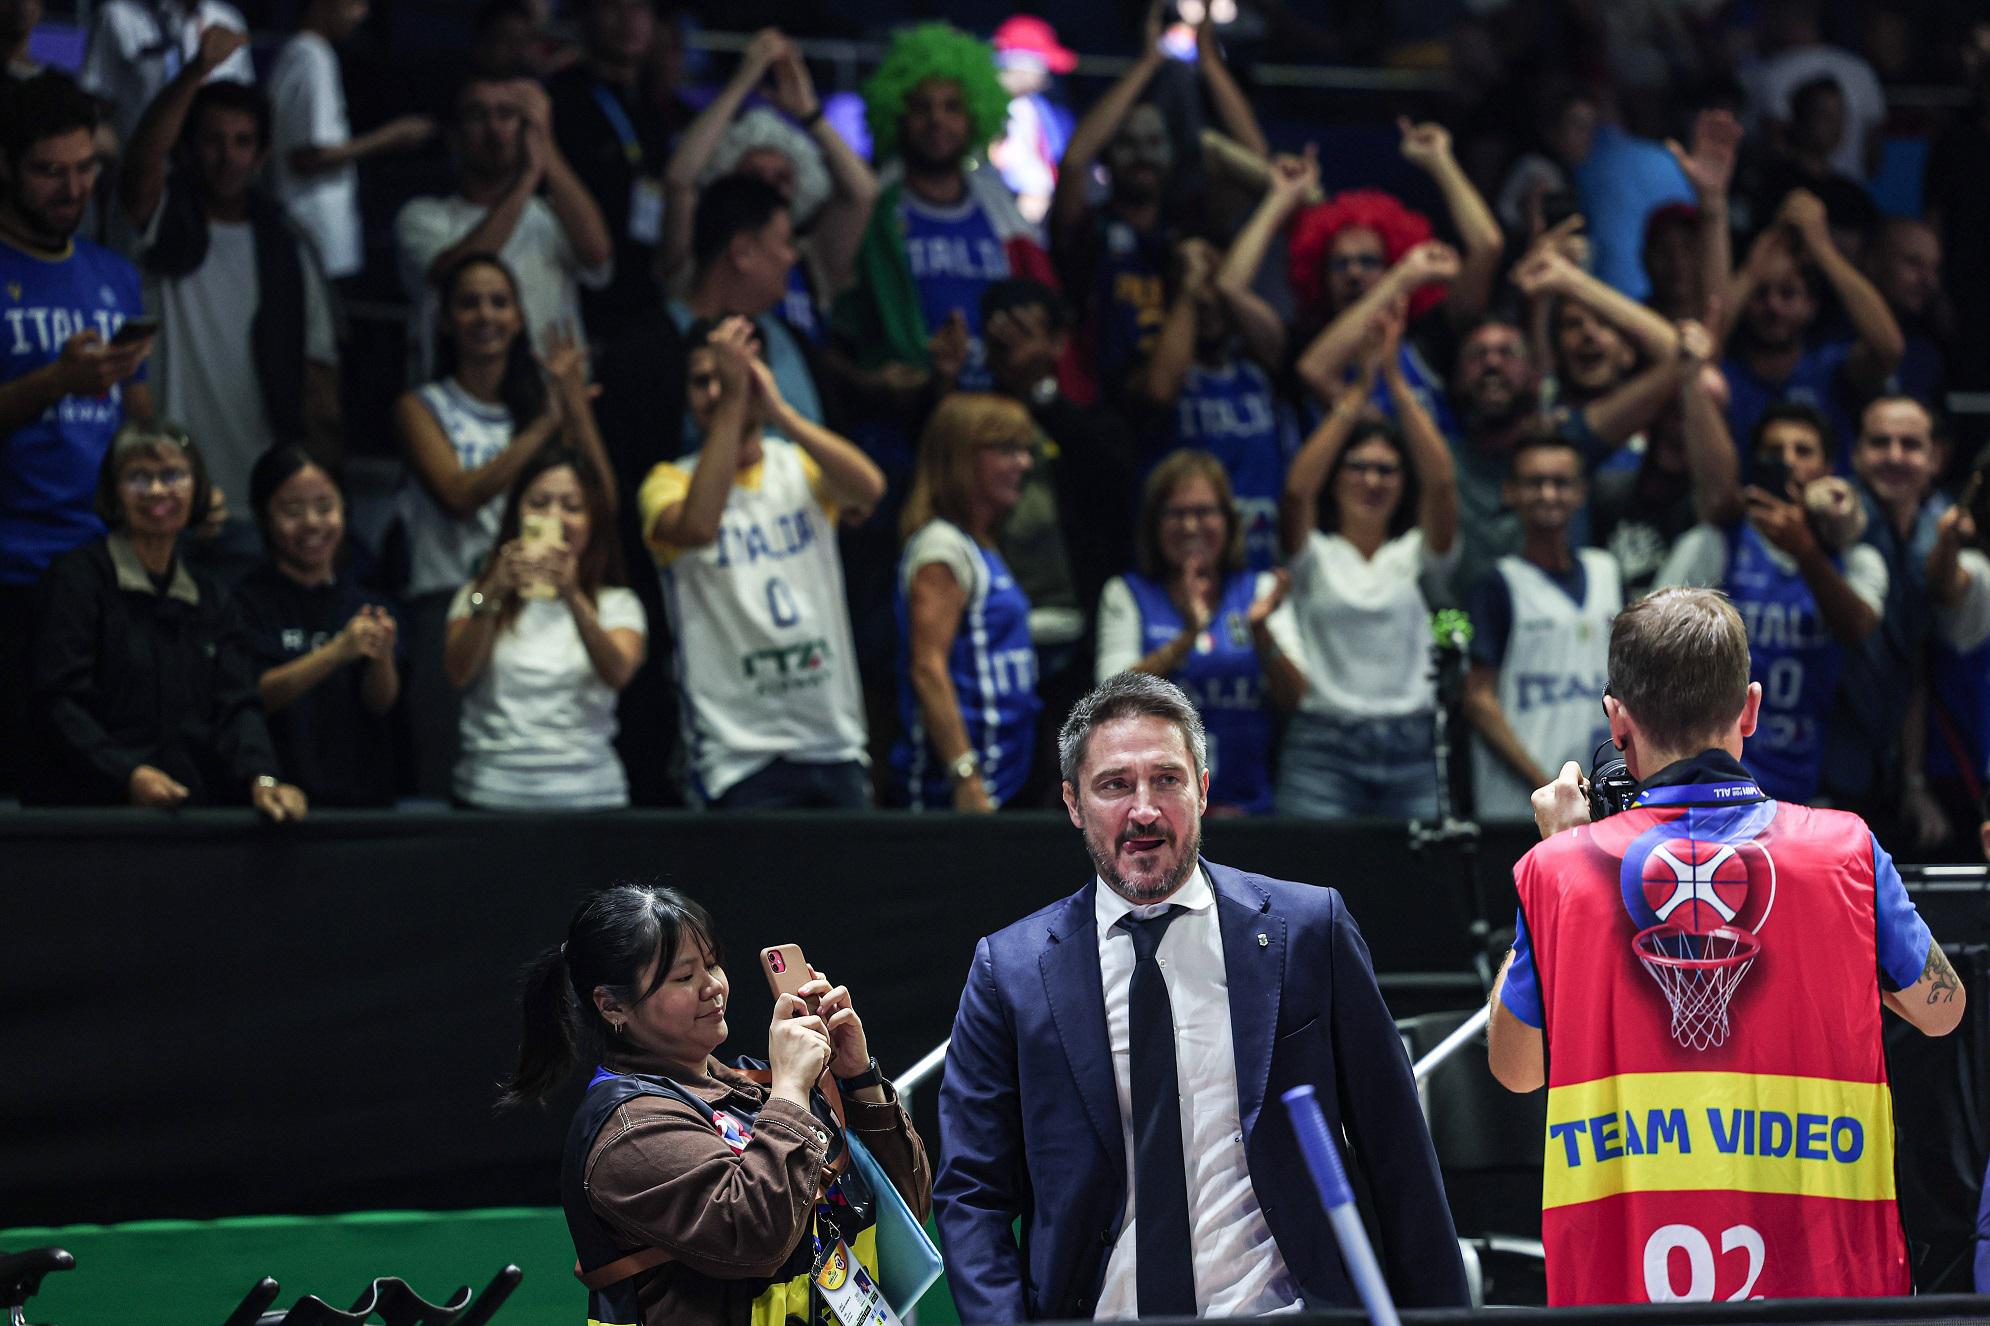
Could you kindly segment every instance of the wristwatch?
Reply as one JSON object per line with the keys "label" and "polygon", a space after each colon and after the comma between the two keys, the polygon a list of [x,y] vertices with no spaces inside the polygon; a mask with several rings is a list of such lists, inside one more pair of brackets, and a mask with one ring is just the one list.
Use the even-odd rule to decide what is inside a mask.
{"label": "wristwatch", "polygon": [[950,776],[955,783],[964,783],[979,774],[979,763],[977,755],[970,749],[953,761],[949,767]]}
{"label": "wristwatch", "polygon": [[1030,386],[1029,393],[1031,402],[1035,407],[1042,408],[1052,403],[1058,395],[1058,381],[1054,375],[1047,375]]}
{"label": "wristwatch", "polygon": [[859,1091],[870,1087],[883,1085],[884,1077],[878,1064],[873,1056],[868,1062],[866,1069],[856,1075],[846,1078],[840,1077],[836,1078],[839,1089],[846,1093]]}
{"label": "wristwatch", "polygon": [[468,603],[472,614],[478,616],[495,616],[501,611],[502,605],[498,599],[479,590],[473,590],[469,596]]}
{"label": "wristwatch", "polygon": [[280,780],[274,776],[266,774],[254,778],[254,787],[263,788],[273,789],[280,786]]}

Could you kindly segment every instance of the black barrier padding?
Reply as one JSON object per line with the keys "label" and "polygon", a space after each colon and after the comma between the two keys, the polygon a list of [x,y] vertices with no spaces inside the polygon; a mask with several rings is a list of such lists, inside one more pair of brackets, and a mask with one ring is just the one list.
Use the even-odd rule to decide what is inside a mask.
{"label": "black barrier padding", "polygon": [[1963,1021],[1945,1038],[1926,1038],[1900,1019],[1887,1015],[1885,1046],[1898,1132],[1897,1193],[1917,1288],[1926,1293],[1969,1293],[1974,1287],[1974,1252],[1979,1192],[1990,1147],[1990,947],[1970,945],[1944,948],[1966,988],[1967,1006]]}
{"label": "black barrier padding", "polygon": [[[1091,873],[1077,831],[1060,815],[705,816],[665,811],[586,816],[320,814],[296,826],[261,826],[243,812],[27,812],[0,817],[0,1210],[9,1224],[552,1202],[567,1106],[494,1117],[490,1103],[515,1049],[517,969],[560,937],[575,899],[588,888],[624,877],[679,883],[711,907],[732,957],[731,1053],[763,1053],[771,1003],[753,956],[762,945],[792,941],[855,994],[880,1063],[899,1071],[947,1035],[975,938],[1072,891]],[[1342,888],[1383,974],[1438,973],[1449,1005],[1473,1003],[1464,890],[1453,858],[1407,852],[1403,825],[1216,821],[1204,826],[1208,855],[1241,868]],[[1483,848],[1484,876],[1510,915],[1507,867],[1527,841],[1518,828]]]}
{"label": "black barrier padding", "polygon": [[[1555,1326],[1624,1326],[1628,1321],[1645,1326],[1749,1326],[1773,1323],[1785,1326],[1862,1326],[1901,1322],[1935,1323],[1944,1326],[1980,1326],[1990,1319],[1990,1296],[1939,1295],[1926,1297],[1879,1299],[1815,1299],[1703,1304],[1649,1304],[1590,1308],[1538,1309],[1499,1309],[1496,1315],[1464,1310],[1407,1310],[1399,1313],[1403,1326],[1482,1326],[1488,1319],[1514,1326],[1539,1323]],[[1320,1326],[1359,1326],[1369,1319],[1359,1312],[1338,1311],[1299,1315],[1281,1320]]]}
{"label": "black barrier padding", "polygon": [[[1464,1309],[1415,1309],[1398,1313],[1403,1326],[1482,1326],[1489,1320],[1514,1326],[1622,1326],[1629,1321],[1645,1326],[1797,1326],[1878,1326],[1882,1323],[1917,1322],[1948,1326],[1980,1326],[1990,1319],[1990,1296],[1940,1295],[1908,1298],[1872,1299],[1813,1299],[1704,1304],[1653,1304],[1563,1309],[1499,1308],[1495,1314]],[[1284,1326],[1366,1326],[1371,1319],[1361,1311],[1339,1310],[1295,1314],[1277,1319]],[[1190,1326],[1194,1318],[1143,1319],[1140,1326]],[[1201,1326],[1263,1318],[1211,1318],[1200,1319]]]}

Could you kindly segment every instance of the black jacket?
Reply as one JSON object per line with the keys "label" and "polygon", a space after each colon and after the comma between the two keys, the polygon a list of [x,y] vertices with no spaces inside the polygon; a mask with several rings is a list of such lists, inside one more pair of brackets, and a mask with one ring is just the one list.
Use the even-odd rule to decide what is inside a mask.
{"label": "black jacket", "polygon": [[125,535],[117,534],[60,557],[44,576],[31,667],[33,703],[44,757],[23,784],[24,800],[51,805],[125,805],[130,775],[140,764],[158,768],[188,788],[190,804],[246,804],[253,779],[279,773],[240,616],[218,585],[176,559],[162,591],[147,573]]}

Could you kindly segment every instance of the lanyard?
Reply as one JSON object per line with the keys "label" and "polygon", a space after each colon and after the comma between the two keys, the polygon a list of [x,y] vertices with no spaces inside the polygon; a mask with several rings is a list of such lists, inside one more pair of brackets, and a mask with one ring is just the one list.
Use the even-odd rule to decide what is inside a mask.
{"label": "lanyard", "polygon": [[1636,807],[1723,805],[1766,800],[1766,796],[1754,782],[1730,782],[1710,784],[1692,784],[1656,787],[1638,793],[1631,804]]}
{"label": "lanyard", "polygon": [[605,84],[597,82],[593,89],[593,96],[620,141],[624,155],[632,166],[640,166],[643,158],[643,149],[634,127],[619,99]]}

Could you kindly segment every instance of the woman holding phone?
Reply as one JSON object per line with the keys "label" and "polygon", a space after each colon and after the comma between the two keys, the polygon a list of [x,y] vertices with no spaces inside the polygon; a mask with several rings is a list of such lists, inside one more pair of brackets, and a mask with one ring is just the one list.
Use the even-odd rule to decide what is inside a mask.
{"label": "woman holding phone", "polygon": [[[589,896],[573,915],[564,943],[537,958],[526,974],[520,1056],[503,1103],[543,1100],[565,1084],[577,1066],[597,1065],[567,1137],[561,1190],[593,1322],[683,1326],[779,1326],[793,1316],[817,1325],[831,1320],[810,1286],[810,1269],[841,1241],[874,1278],[877,1195],[848,1162],[848,1137],[858,1136],[920,1221],[930,1207],[931,1175],[922,1143],[872,1057],[849,991],[811,969],[809,982],[776,1000],[765,1066],[748,1059],[730,1067],[713,1056],[728,1036],[728,981],[711,916],[693,899],[668,887],[618,884]],[[827,1067],[839,1086],[841,1119],[817,1085]]]}
{"label": "woman holding phone", "polygon": [[412,666],[407,677],[417,792],[425,796],[442,796],[457,752],[458,702],[440,670],[448,609],[459,586],[483,569],[497,545],[506,496],[528,464],[544,450],[560,446],[586,454],[612,483],[612,471],[594,418],[586,350],[565,327],[547,326],[540,337],[543,356],[532,351],[515,277],[503,261],[491,253],[472,253],[455,262],[439,279],[441,315],[435,341],[436,380],[403,394],[394,405],[395,426],[410,473],[396,500],[409,563],[405,590]]}
{"label": "woman holding phone", "polygon": [[612,481],[586,453],[557,448],[541,451],[520,471],[500,519],[497,548],[482,573],[459,588],[449,608],[442,664],[449,682],[464,691],[453,792],[462,804],[488,810],[606,810],[628,805],[628,780],[613,745],[618,729],[616,697],[642,664],[647,648],[646,611],[625,585],[613,522]]}

